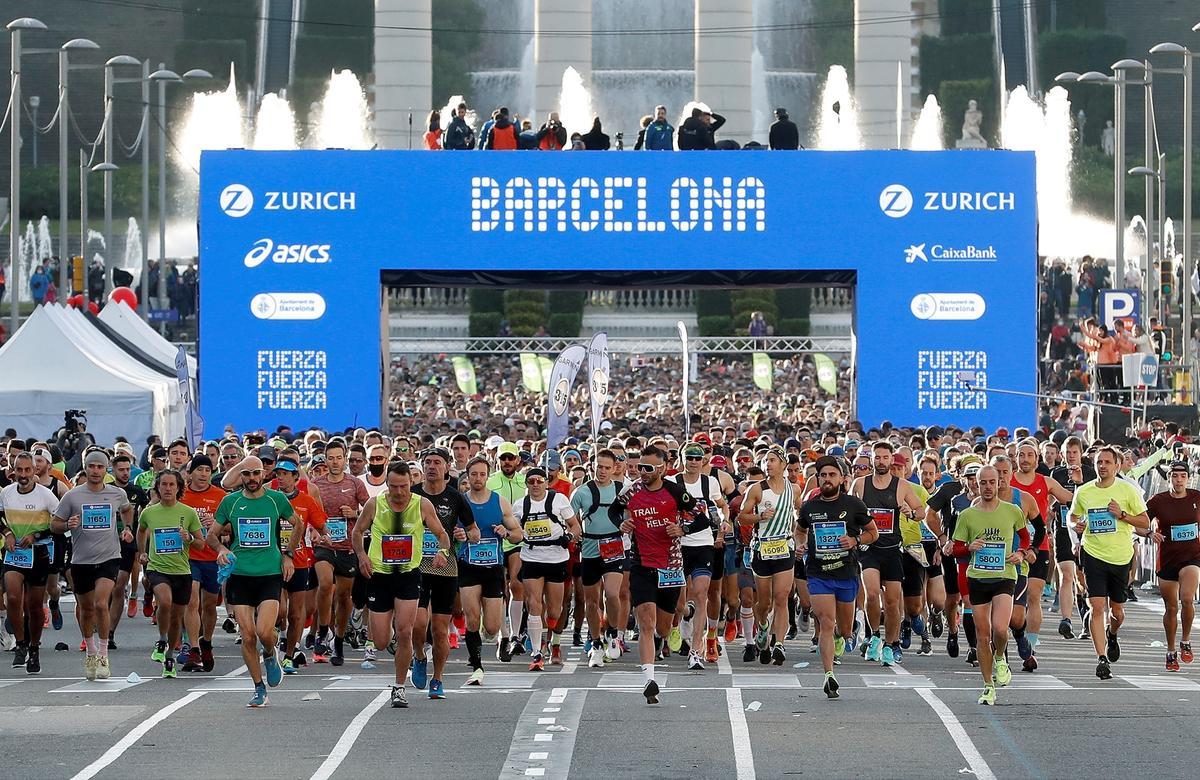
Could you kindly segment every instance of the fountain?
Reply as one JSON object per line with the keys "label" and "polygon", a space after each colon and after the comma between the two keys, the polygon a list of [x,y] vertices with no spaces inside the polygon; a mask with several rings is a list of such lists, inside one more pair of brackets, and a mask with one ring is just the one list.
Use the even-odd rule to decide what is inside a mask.
{"label": "fountain", "polygon": [[561,90],[559,97],[559,112],[561,120],[569,135],[576,132],[583,134],[591,129],[594,115],[590,93],[583,83],[582,75],[573,67],[567,67],[563,73]]}
{"label": "fountain", "polygon": [[191,107],[180,136],[179,151],[183,163],[198,172],[201,151],[246,147],[243,113],[237,90],[233,65],[231,63],[229,83],[223,91],[197,93],[192,96]]}
{"label": "fountain", "polygon": [[944,149],[944,137],[942,113],[935,95],[929,94],[926,99],[913,130],[910,149],[917,151],[940,151]]}
{"label": "fountain", "polygon": [[368,128],[368,107],[360,82],[351,70],[343,70],[332,74],[324,96],[320,104],[313,143],[316,148],[369,149],[374,146]]}
{"label": "fountain", "polygon": [[130,286],[135,290],[139,289],[141,273],[143,266],[143,256],[141,244],[141,229],[135,218],[128,217],[123,256],[118,268],[130,274],[133,278]]}
{"label": "fountain", "polygon": [[283,97],[273,92],[264,96],[259,107],[255,127],[253,146],[254,150],[291,150],[297,148],[295,117],[291,108]]}
{"label": "fountain", "polygon": [[764,57],[757,47],[752,50],[751,61],[751,102],[752,124],[752,139],[764,145],[768,144],[769,128],[773,119],[772,108],[769,104]]}
{"label": "fountain", "polygon": [[833,65],[829,69],[825,84],[821,94],[821,107],[818,121],[816,147],[822,150],[857,150],[861,148],[861,138],[858,127],[857,112],[855,108],[846,70],[842,65]]}

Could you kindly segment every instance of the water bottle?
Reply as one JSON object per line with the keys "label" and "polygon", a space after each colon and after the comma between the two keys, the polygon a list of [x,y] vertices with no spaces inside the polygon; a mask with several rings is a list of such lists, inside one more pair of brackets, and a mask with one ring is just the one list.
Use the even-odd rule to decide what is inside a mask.
{"label": "water bottle", "polygon": [[228,563],[219,567],[217,574],[218,585],[223,585],[233,572],[236,564],[236,556],[231,552],[227,554]]}

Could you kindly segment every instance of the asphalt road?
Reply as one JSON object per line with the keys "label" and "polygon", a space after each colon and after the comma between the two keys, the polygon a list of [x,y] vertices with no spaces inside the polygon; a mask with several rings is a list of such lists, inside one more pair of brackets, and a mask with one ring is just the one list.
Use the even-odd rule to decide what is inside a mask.
{"label": "asphalt road", "polygon": [[[666,778],[843,777],[1129,777],[1144,772],[1159,778],[1193,777],[1200,733],[1200,662],[1170,674],[1163,669],[1161,603],[1145,595],[1121,632],[1124,654],[1109,682],[1096,679],[1091,643],[1048,636],[1039,649],[1040,671],[1030,675],[1018,670],[993,709],[976,705],[981,683],[978,672],[944,654],[944,638],[929,658],[907,653],[902,666],[886,669],[849,655],[837,670],[843,697],[831,702],[822,693],[819,661],[805,636],[789,644],[784,667],[742,664],[739,645],[714,668],[692,673],[676,655],[658,671],[666,674],[660,706],[646,706],[634,654],[592,671],[578,649],[568,648],[565,665],[530,675],[520,659],[504,665],[485,655],[486,679],[482,688],[463,688],[468,672],[464,650],[454,650],[446,680],[448,699],[434,702],[409,686],[410,709],[393,711],[385,704],[391,657],[382,653],[377,669],[363,670],[359,652],[351,652],[345,666],[311,665],[270,692],[271,707],[246,709],[251,686],[232,636],[218,632],[216,670],[165,681],[149,655],[157,631],[145,617],[121,621],[110,682],[85,682],[74,621],[44,636],[43,674],[31,678],[0,657],[0,776],[25,778],[162,777],[352,778],[365,776],[588,777],[599,775]],[[132,671],[142,678],[136,685],[126,681]],[[73,649],[54,652],[60,639]]]}

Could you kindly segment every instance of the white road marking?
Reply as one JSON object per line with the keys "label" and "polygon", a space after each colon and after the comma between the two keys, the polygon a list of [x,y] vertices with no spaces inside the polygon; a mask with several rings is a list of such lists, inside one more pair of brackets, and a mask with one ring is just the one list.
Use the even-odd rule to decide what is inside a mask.
{"label": "white road marking", "polygon": [[349,753],[357,739],[374,713],[383,707],[390,700],[390,685],[360,711],[348,725],[325,760],[312,776],[312,780],[326,780],[333,775]]}
{"label": "white road marking", "polygon": [[113,763],[155,726],[183,707],[204,696],[205,692],[192,692],[164,707],[142,722],[127,734],[100,757],[73,776],[72,780],[88,780]]}
{"label": "white road marking", "polygon": [[1200,685],[1193,680],[1177,676],[1149,675],[1142,676],[1128,675],[1117,675],[1117,677],[1143,690],[1195,690],[1200,689]]}
{"label": "white road marking", "polygon": [[721,642],[724,652],[718,654],[718,658],[716,663],[718,674],[732,674],[732,668],[728,657],[729,651],[729,644],[722,639]]}
{"label": "white road marking", "polygon": [[970,769],[979,780],[995,780],[995,775],[981,755],[957,718],[946,704],[939,699],[929,688],[916,688],[917,694],[928,703],[937,715],[952,738],[959,751],[967,761]]}
{"label": "white road marking", "polygon": [[751,742],[740,689],[734,688],[726,688],[727,707],[730,721],[736,771],[736,777],[740,780],[755,780],[756,777]]}
{"label": "white road marking", "polygon": [[[503,780],[512,780],[523,777],[544,777],[565,778],[570,770],[574,747],[588,689],[570,692],[565,688],[555,688],[550,691],[542,690],[534,691],[517,721],[506,761],[499,777]],[[543,716],[542,712],[554,709],[557,714],[551,717]]]}

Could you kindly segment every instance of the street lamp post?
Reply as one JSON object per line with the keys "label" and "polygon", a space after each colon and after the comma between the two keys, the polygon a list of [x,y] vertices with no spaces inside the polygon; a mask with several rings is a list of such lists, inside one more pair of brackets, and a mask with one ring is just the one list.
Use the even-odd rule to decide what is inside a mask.
{"label": "street lamp post", "polygon": [[[1158,68],[1160,72],[1177,73],[1182,76],[1183,88],[1183,158],[1182,162],[1183,208],[1183,256],[1181,344],[1180,352],[1183,365],[1188,366],[1196,356],[1191,354],[1192,300],[1191,278],[1195,263],[1192,253],[1192,205],[1193,99],[1192,66],[1193,59],[1200,55],[1179,44],[1164,41],[1149,49],[1151,54],[1166,53],[1183,54],[1183,64],[1181,69]],[[1200,23],[1192,27],[1193,31],[1200,31]]]}
{"label": "street lamp post", "polygon": [[90,300],[90,286],[88,282],[88,264],[86,255],[88,226],[88,185],[89,171],[109,175],[118,169],[115,164],[104,162],[88,167],[88,154],[81,148],[80,153],[80,208],[81,224],[80,231],[81,245],[80,258],[83,275],[83,289],[79,292],[83,294],[85,302]]}
{"label": "street lamp post", "polygon": [[20,205],[20,158],[21,138],[20,134],[21,88],[21,33],[26,30],[47,30],[46,24],[37,19],[23,16],[5,25],[11,34],[10,153],[10,204],[9,235],[12,292],[9,336],[13,337],[19,326],[19,304],[21,284],[20,271],[20,232],[19,227]]}
{"label": "street lamp post", "polygon": [[104,151],[104,163],[112,168],[103,168],[104,180],[104,230],[105,252],[104,258],[105,272],[104,295],[108,294],[113,286],[112,273],[114,263],[112,233],[113,172],[118,169],[113,162],[114,106],[114,86],[118,82],[113,72],[116,66],[139,66],[142,62],[128,55],[119,55],[109,59],[105,64],[104,77],[104,124],[103,129]]}
{"label": "street lamp post", "polygon": [[29,105],[31,110],[32,142],[32,167],[37,168],[39,164],[38,144],[39,140],[38,121],[38,117],[40,105],[40,98],[37,94],[29,97]]}

